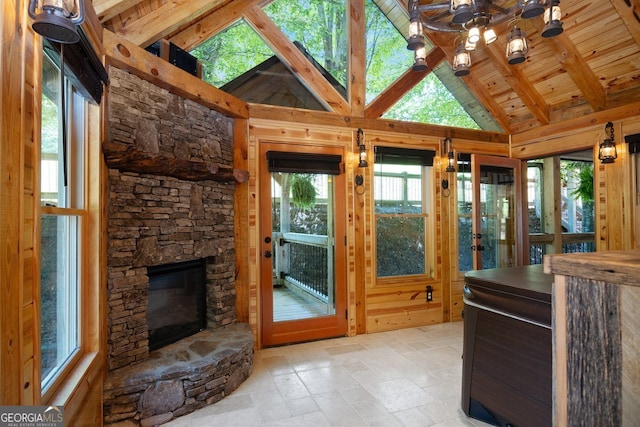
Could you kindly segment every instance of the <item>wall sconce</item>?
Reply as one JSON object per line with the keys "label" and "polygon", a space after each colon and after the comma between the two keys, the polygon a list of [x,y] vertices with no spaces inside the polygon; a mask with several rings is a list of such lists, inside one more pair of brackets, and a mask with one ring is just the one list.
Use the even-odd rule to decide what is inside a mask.
{"label": "wall sconce", "polygon": [[[454,153],[452,147],[452,140],[450,137],[446,137],[443,141],[443,153],[447,153],[447,166],[444,172],[449,173],[456,172],[455,165],[455,158]],[[443,190],[443,196],[448,197],[450,193],[449,186],[449,182],[447,178],[444,178],[441,183]]]}
{"label": "wall sconce", "polygon": [[614,163],[617,156],[617,152],[615,143],[613,122],[608,122],[605,127],[606,138],[600,143],[599,148],[599,153],[598,157],[602,164]]}
{"label": "wall sconce", "polygon": [[366,147],[363,138],[363,133],[362,129],[359,128],[357,132],[357,141],[356,141],[359,148],[359,162],[358,167],[363,168],[367,167],[368,166],[367,157]]}
{"label": "wall sconce", "polygon": [[84,12],[84,0],[30,0],[28,9],[29,15],[34,21],[32,25],[33,30],[42,36],[52,41],[64,44],[70,44],[79,42],[80,38],[77,28],[85,19]]}
{"label": "wall sconce", "polygon": [[[368,167],[366,147],[364,142],[363,133],[362,129],[358,128],[357,132],[356,143],[358,147],[358,157],[359,161],[358,166],[360,168],[364,168]],[[364,178],[362,174],[358,174],[355,176],[356,192],[358,194],[364,194]]]}

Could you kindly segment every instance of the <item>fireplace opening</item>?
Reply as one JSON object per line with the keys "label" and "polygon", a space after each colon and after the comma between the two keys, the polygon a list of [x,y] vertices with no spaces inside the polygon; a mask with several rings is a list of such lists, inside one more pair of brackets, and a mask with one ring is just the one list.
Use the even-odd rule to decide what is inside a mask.
{"label": "fireplace opening", "polygon": [[206,326],[206,260],[198,260],[148,267],[149,285],[149,298],[147,310],[147,321],[149,333],[149,347],[151,351],[165,346],[203,330]]}

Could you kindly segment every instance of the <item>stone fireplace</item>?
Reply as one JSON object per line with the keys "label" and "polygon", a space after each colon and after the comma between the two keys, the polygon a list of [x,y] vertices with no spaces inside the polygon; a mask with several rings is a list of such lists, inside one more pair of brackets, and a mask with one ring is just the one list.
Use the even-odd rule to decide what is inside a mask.
{"label": "stone fireplace", "polygon": [[[108,287],[107,332],[108,348],[107,360],[108,372],[104,395],[105,424],[130,423],[146,425],[156,424],[191,411],[222,398],[240,384],[250,373],[253,357],[253,340],[250,327],[237,324],[235,306],[235,263],[233,199],[235,184],[246,178],[245,173],[233,169],[233,120],[195,102],[181,98],[124,71],[111,67],[108,99],[109,137],[102,147],[109,172],[108,243],[107,257]],[[199,325],[180,336],[181,340],[165,347],[172,339],[163,338],[164,342],[150,342],[150,331],[172,328],[165,322],[171,309],[174,323],[193,323],[177,317],[187,314],[194,307],[201,307],[204,330]],[[183,283],[169,285],[163,282],[176,264],[196,266],[190,273],[175,273]],[[150,285],[159,275],[166,275],[157,286]],[[200,278],[203,282],[201,291],[193,289]],[[201,292],[200,299],[190,299],[192,292]],[[158,302],[159,294],[169,298],[169,302]]]}
{"label": "stone fireplace", "polygon": [[205,293],[206,281],[206,258],[197,260],[165,264],[160,266],[148,267],[149,285],[147,311],[147,323],[149,335],[149,350],[155,350],[192,335],[206,328],[206,297]]}

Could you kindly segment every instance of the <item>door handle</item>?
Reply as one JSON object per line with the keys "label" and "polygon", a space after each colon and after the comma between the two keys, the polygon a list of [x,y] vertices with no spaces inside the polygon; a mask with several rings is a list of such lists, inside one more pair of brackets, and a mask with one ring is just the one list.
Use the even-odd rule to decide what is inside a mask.
{"label": "door handle", "polygon": [[272,254],[270,250],[269,252],[268,250],[264,252],[264,257],[267,258],[271,258]]}

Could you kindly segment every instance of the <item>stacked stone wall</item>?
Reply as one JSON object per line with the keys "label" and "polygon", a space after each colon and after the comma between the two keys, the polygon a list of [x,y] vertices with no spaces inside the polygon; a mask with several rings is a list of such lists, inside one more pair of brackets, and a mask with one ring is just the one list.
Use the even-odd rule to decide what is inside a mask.
{"label": "stacked stone wall", "polygon": [[[233,182],[203,181],[185,181],[170,177],[135,173],[109,169],[108,246],[108,369],[112,370],[136,364],[150,358],[146,316],[149,280],[146,267],[203,258],[207,260],[206,275],[207,327],[214,329],[235,323],[235,262],[233,198],[235,186]],[[233,120],[195,102],[181,98],[124,71],[111,67],[108,99],[109,140],[129,144],[146,153],[187,160],[212,162],[225,166],[233,165]]]}

